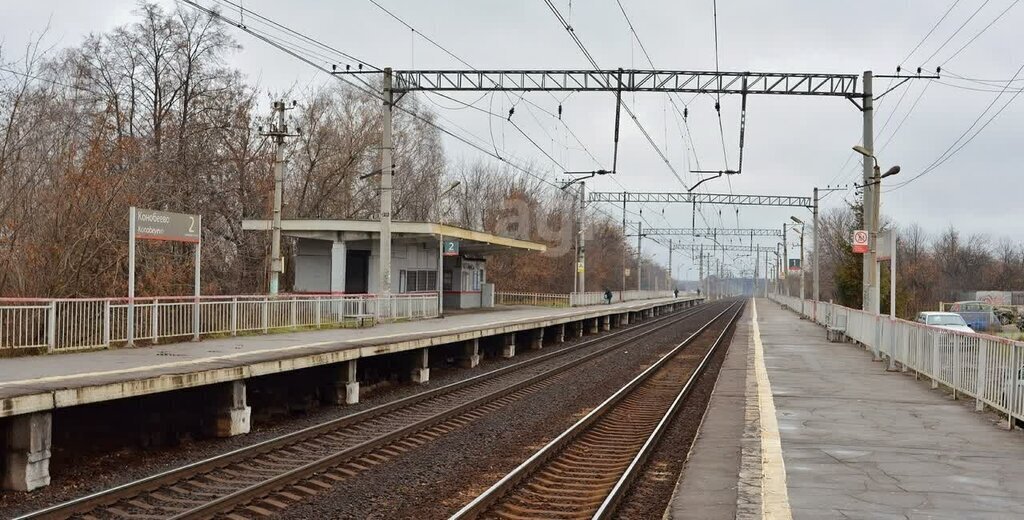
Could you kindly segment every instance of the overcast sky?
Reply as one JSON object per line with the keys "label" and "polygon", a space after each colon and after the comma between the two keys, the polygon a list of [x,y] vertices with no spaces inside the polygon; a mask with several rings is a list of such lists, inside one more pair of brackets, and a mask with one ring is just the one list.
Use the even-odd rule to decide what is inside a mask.
{"label": "overcast sky", "polygon": [[[884,170],[894,163],[902,167],[895,184],[919,174],[970,129],[969,137],[1024,86],[1022,74],[973,128],[969,128],[1024,64],[1024,52],[1015,33],[1024,19],[1024,8],[1013,7],[996,20],[1015,0],[961,0],[912,55],[912,51],[952,5],[954,0],[791,1],[720,1],[718,7],[718,67],[723,70],[892,74],[900,63],[906,69],[944,67],[943,80],[913,80],[882,97],[875,115],[876,147]],[[849,101],[834,97],[752,96],[748,102],[743,174],[703,184],[713,193],[810,195],[813,186],[846,185],[860,178],[859,160],[851,157],[850,147],[861,140],[861,115]],[[934,235],[952,224],[962,231],[1024,241],[1024,188],[1019,180],[1024,103],[1013,101],[973,140],[943,164],[906,186],[883,194],[882,214],[900,223],[917,222]],[[381,5],[476,68],[564,69],[590,66],[543,0],[463,0],[433,1],[377,0]],[[381,68],[461,68],[465,67],[366,0],[242,0],[245,7]],[[713,0],[620,0],[657,68],[683,70],[716,69]],[[571,171],[611,167],[614,104],[612,95],[576,92],[563,101],[563,122],[519,102],[514,120],[553,157]],[[49,24],[48,43],[58,46],[76,45],[89,32],[101,32],[133,20],[134,0],[0,2],[0,29],[7,59]],[[687,104],[694,148],[688,151],[667,96],[660,93],[623,97],[687,184],[700,178],[687,172],[698,157],[703,169],[724,169],[723,146],[712,96],[681,95],[676,102]],[[553,0],[602,68],[649,68],[615,0]],[[672,191],[684,189],[632,121],[623,113],[617,180],[601,178],[587,184],[590,191]],[[446,128],[473,135],[555,181],[561,170],[501,118],[490,118],[477,110],[450,110],[456,103],[431,96]],[[335,80],[237,29],[230,30],[244,47],[231,60],[266,91],[322,85]],[[810,211],[780,208],[704,208],[709,223],[729,227],[779,228],[793,214],[809,220]],[[722,123],[729,168],[735,168],[738,154],[739,96],[722,97]],[[643,216],[654,227],[690,227],[690,207],[648,205]],[[457,96],[503,116],[518,97],[468,95]],[[448,138],[445,146],[452,161],[485,156]],[[823,210],[854,199],[853,190],[837,192],[823,199]],[[532,92],[527,98],[551,112],[558,110],[555,96]],[[644,248],[666,263],[667,248],[647,242]],[[599,161],[595,163],[566,132],[567,124]],[[693,279],[696,275],[688,260],[675,276]],[[884,91],[890,80],[875,82],[875,93]],[[984,84],[951,76],[992,80]],[[159,1],[173,9],[173,0]]]}

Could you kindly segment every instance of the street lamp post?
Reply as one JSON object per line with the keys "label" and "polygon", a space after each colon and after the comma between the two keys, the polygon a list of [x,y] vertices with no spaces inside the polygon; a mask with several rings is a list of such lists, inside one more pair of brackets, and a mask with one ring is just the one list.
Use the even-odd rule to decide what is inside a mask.
{"label": "street lamp post", "polygon": [[805,306],[805,268],[804,264],[805,260],[804,247],[805,226],[803,221],[792,215],[790,219],[800,226],[800,271],[799,286],[801,305],[801,316],[806,317]]}
{"label": "street lamp post", "polygon": [[900,166],[894,166],[881,175],[877,158],[872,151],[864,146],[853,146],[854,151],[873,161],[873,175],[860,187],[866,190],[870,190],[873,194],[870,198],[870,208],[865,207],[865,222],[870,226],[869,233],[869,249],[865,269],[864,294],[867,300],[864,310],[877,315],[880,311],[880,269],[877,260],[877,242],[880,225],[880,207],[881,179],[900,173]]}

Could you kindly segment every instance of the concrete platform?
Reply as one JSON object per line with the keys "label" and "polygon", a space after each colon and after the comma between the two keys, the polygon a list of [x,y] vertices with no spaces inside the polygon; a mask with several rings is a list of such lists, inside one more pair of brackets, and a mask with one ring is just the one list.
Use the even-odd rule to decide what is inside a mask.
{"label": "concrete platform", "polygon": [[903,373],[885,371],[881,363],[871,362],[871,354],[852,344],[828,343],[823,330],[768,300],[756,300],[757,325],[749,305],[743,324],[738,328],[691,457],[681,477],[666,518],[940,518],[1024,518],[1024,434],[1006,430],[993,414],[975,412],[971,403],[960,402]]}
{"label": "concrete platform", "polygon": [[0,360],[0,418],[109,400],[227,382],[303,368],[469,340],[488,336],[528,330],[629,312],[638,312],[675,305],[689,305],[696,299],[668,298],[566,309],[531,307],[510,307],[499,310],[422,321],[382,324],[370,328],[321,330],[204,340],[200,342],[165,344],[150,347],[6,359]]}

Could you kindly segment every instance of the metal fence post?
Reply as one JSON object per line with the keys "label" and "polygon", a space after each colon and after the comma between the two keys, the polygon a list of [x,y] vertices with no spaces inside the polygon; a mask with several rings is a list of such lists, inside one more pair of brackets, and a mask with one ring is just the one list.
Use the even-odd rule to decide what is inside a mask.
{"label": "metal fence post", "polygon": [[49,304],[47,323],[47,341],[48,351],[53,351],[56,347],[56,333],[57,311],[56,300],[51,300]]}
{"label": "metal fence post", "polygon": [[104,317],[103,328],[103,344],[105,348],[110,348],[111,328],[111,311],[110,300],[106,299],[104,302],[104,308],[103,313]]}
{"label": "metal fence post", "polygon": [[987,352],[988,341],[983,339],[979,341],[978,352],[976,387],[975,391],[976,395],[976,401],[975,405],[976,411],[983,411],[985,406],[984,399],[985,389],[987,381]]}
{"label": "metal fence post", "polygon": [[960,369],[960,361],[961,339],[958,334],[954,334],[953,339],[952,358],[952,396],[954,400],[958,399],[958,390],[961,384]]}
{"label": "metal fence post", "polygon": [[880,316],[876,315],[873,322],[872,341],[873,361],[881,361],[881,347],[880,343],[881,335],[881,329]]}
{"label": "metal fence post", "polygon": [[268,297],[264,297],[263,301],[262,318],[263,332],[268,334],[269,328],[269,307],[270,301]]}
{"label": "metal fence post", "polygon": [[321,323],[322,319],[321,314],[321,309],[323,300],[320,296],[315,299],[315,324],[317,329],[321,328]]}
{"label": "metal fence post", "polygon": [[932,380],[931,385],[931,389],[937,389],[939,385],[940,361],[940,334],[935,331],[930,332],[932,339],[932,357],[931,376]]}
{"label": "metal fence post", "polygon": [[1019,370],[1018,353],[1018,345],[1014,342],[1011,346],[1011,362],[1009,378],[1010,389],[1009,390],[1009,402],[1006,403],[1006,408],[1008,411],[1008,429],[1012,431],[1015,425],[1015,416],[1018,411],[1016,406],[1018,389]]}
{"label": "metal fence post", "polygon": [[291,297],[290,312],[291,328],[297,328],[297,297]]}
{"label": "metal fence post", "polygon": [[197,296],[193,301],[193,341],[200,341],[201,323],[201,311],[200,300]]}
{"label": "metal fence post", "polygon": [[238,307],[238,302],[236,297],[233,296],[230,309],[230,332],[231,336],[237,336]]}
{"label": "metal fence post", "polygon": [[159,305],[159,299],[154,299],[152,304],[151,311],[151,330],[152,340],[155,345],[159,342],[159,311],[158,313]]}

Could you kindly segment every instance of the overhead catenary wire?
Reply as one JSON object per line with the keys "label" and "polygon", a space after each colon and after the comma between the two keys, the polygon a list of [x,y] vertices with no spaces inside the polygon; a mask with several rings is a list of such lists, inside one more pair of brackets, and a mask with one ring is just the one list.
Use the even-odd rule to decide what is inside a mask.
{"label": "overhead catenary wire", "polygon": [[[200,4],[194,0],[178,0],[210,16],[225,22],[276,48],[302,62],[333,77],[366,95],[384,102],[385,98],[370,85],[357,76],[355,82],[336,74],[325,64],[317,63],[280,39],[263,33],[248,25],[229,18],[217,11]],[[491,157],[508,166],[513,170],[535,179],[543,184],[555,188],[561,188],[554,182],[509,158],[511,154],[488,150],[484,145],[474,143],[470,138],[458,134],[439,124],[431,117],[422,115],[416,111],[394,103],[393,109],[400,111],[479,152]],[[594,210],[615,221],[616,216],[596,206]],[[483,140],[466,130],[454,125],[477,140]],[[375,70],[380,70],[360,60],[360,62]],[[245,9],[246,13],[255,16],[253,11]],[[438,119],[446,119],[442,116],[437,114]]]}
{"label": "overhead catenary wire", "polygon": [[[556,17],[565,30],[576,44],[594,69],[599,70],[601,69],[597,62],[593,57],[575,31],[553,3],[552,0],[545,0],[545,2]],[[620,103],[621,108],[626,111],[637,127],[673,174],[680,183],[685,187],[689,188],[672,165],[667,157],[641,123],[633,111],[628,105]]]}
{"label": "overhead catenary wire", "polygon": [[[906,181],[897,183],[885,192],[895,191],[908,185],[923,176],[933,171],[946,162],[973,140],[978,135],[1020,95],[1021,91],[1017,90],[1013,95],[972,134],[965,141],[964,139],[978,124],[1006,92],[1006,89],[995,96],[982,112],[962,134],[937,158],[920,172]],[[1013,77],[1015,80],[1024,70],[1024,63],[1017,70]],[[1006,88],[1010,86],[1012,82],[1006,82]]]}

